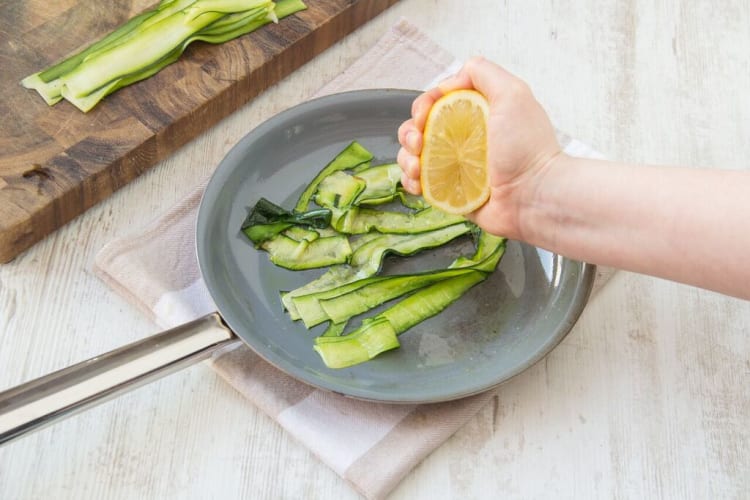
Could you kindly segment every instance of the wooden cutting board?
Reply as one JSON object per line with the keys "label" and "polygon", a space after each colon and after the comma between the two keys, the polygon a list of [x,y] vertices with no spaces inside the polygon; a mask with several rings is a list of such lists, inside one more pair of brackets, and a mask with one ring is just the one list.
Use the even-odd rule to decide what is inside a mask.
{"label": "wooden cutting board", "polygon": [[273,84],[397,1],[393,0],[304,0],[309,9],[222,45],[192,44],[177,63],[170,65],[155,76],[110,95],[93,110],[84,114],[65,101],[49,108],[37,93],[23,88],[18,81],[99,38],[134,15],[152,6],[153,0],[115,0],[87,2],[79,0],[0,2],[0,191],[0,262],[7,262],[57,228],[99,202]]}

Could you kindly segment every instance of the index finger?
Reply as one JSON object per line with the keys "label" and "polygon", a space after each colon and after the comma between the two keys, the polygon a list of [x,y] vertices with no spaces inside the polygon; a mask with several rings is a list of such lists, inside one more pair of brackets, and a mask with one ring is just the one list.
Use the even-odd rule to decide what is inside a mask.
{"label": "index finger", "polygon": [[411,111],[413,121],[415,126],[420,132],[423,131],[429,111],[437,99],[438,99],[444,94],[441,90],[437,88],[428,90],[419,96],[413,101]]}

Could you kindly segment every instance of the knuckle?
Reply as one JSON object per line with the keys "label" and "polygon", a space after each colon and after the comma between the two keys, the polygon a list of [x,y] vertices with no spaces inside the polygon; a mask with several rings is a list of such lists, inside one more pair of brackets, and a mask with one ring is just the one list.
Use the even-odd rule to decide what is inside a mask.
{"label": "knuckle", "polygon": [[400,143],[403,145],[405,142],[406,135],[408,131],[411,127],[411,120],[409,120],[404,122],[399,126],[397,134]]}

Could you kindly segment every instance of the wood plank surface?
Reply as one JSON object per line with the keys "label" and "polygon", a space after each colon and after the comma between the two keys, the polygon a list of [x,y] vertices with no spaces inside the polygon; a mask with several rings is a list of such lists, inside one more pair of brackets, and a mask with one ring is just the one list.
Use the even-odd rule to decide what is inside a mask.
{"label": "wood plank surface", "polygon": [[0,262],[7,262],[34,243],[110,195],[158,162],[398,0],[307,0],[308,9],[222,45],[190,44],[180,60],[152,77],[112,94],[86,114],[64,101],[50,108],[35,92],[21,87],[20,79],[42,69],[108,33],[133,15],[150,7],[144,0],[93,2],[66,0],[52,3],[37,1],[0,3],[0,88],[4,89],[0,97],[0,213]]}

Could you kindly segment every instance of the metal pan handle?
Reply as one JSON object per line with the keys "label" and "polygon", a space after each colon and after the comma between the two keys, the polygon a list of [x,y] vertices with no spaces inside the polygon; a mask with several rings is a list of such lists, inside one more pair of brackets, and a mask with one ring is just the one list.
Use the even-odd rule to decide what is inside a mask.
{"label": "metal pan handle", "polygon": [[212,313],[196,320],[44,376],[0,393],[0,445],[90,407],[208,357],[217,350],[239,341],[223,322],[217,313]]}

